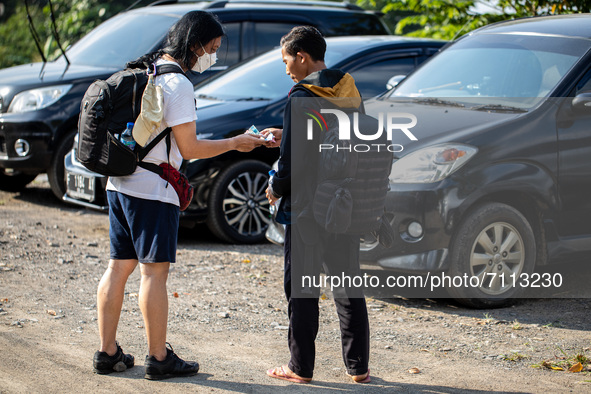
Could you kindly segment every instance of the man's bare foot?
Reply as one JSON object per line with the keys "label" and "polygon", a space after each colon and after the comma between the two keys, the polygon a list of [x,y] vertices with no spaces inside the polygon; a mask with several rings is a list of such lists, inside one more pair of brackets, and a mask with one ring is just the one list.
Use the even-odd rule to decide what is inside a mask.
{"label": "man's bare foot", "polygon": [[368,369],[368,372],[364,374],[358,375],[349,375],[355,383],[367,383],[371,382],[371,378],[369,374],[370,371]]}
{"label": "man's bare foot", "polygon": [[267,375],[271,377],[296,383],[308,383],[313,379],[309,378],[304,378],[296,374],[289,369],[287,365],[274,368],[267,371]]}

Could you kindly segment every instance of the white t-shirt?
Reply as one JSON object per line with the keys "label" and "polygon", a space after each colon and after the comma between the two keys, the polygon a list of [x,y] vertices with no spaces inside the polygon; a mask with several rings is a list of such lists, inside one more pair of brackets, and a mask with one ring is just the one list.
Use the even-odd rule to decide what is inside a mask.
{"label": "white t-shirt", "polygon": [[[148,141],[148,143],[155,138],[157,134],[166,128],[194,121],[197,119],[193,86],[186,76],[176,73],[169,73],[155,76],[155,84],[162,87],[164,107],[162,124]],[[129,176],[115,177],[109,177],[106,189],[119,192],[131,196],[144,199],[161,201],[179,206],[178,195],[172,186],[166,187],[167,182],[158,175],[138,166],[135,172]],[[148,154],[143,161],[149,163],[159,164],[168,162],[178,170],[183,160],[172,132],[171,134],[171,147],[169,159],[167,157],[166,138],[159,142]],[[179,64],[159,59],[156,64]]]}

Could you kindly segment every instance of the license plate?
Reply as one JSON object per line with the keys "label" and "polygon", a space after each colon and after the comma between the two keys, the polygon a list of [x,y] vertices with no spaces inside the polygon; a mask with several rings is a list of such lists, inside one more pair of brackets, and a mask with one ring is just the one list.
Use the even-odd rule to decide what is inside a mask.
{"label": "license plate", "polygon": [[67,193],[70,197],[85,200],[91,202],[95,199],[95,187],[96,181],[95,177],[90,177],[79,174],[67,173]]}

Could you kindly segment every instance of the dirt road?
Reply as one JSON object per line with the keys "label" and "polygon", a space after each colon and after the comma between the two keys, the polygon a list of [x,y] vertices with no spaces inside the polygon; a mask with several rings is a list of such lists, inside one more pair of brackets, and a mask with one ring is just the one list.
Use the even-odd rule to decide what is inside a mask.
{"label": "dirt road", "polygon": [[[143,323],[137,302],[139,273],[135,272],[127,286],[118,339],[124,349],[136,356],[136,367],[123,373],[101,376],[92,373],[92,356],[98,345],[95,291],[108,259],[108,219],[106,215],[65,205],[54,200],[46,182],[38,179],[22,193],[0,193],[0,392],[149,392],[326,393],[349,392],[379,393],[383,392],[472,393],[489,391],[508,392],[591,392],[591,377],[587,371],[586,357],[591,358],[591,302],[587,299],[523,300],[511,308],[487,310],[469,310],[446,300],[407,299],[367,293],[370,310],[372,384],[362,386],[351,383],[346,376],[340,352],[338,322],[330,294],[321,301],[321,329],[317,341],[316,370],[313,383],[304,387],[268,378],[264,370],[286,362],[288,357],[286,341],[286,303],[282,294],[282,251],[274,245],[237,246],[219,243],[202,228],[181,231],[178,261],[173,267],[169,280],[169,341],[182,358],[199,360],[202,371],[195,377],[157,382],[143,380],[146,349]],[[582,360],[583,371],[577,373],[551,369],[575,365]]]}

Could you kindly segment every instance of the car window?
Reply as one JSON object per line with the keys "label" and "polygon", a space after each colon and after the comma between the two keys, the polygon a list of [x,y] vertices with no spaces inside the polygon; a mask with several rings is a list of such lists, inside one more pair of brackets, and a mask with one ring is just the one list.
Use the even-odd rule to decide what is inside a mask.
{"label": "car window", "polygon": [[413,55],[412,57],[392,58],[384,59],[368,64],[362,66],[354,70],[349,72],[355,80],[358,89],[364,98],[370,98],[378,95],[386,90],[386,84],[389,79],[396,75],[408,75],[415,67],[416,58]]}
{"label": "car window", "polygon": [[578,83],[576,87],[576,93],[574,94],[578,94],[582,92],[591,92],[591,69],[586,72],[586,74],[581,79]]}
{"label": "car window", "polygon": [[136,13],[123,13],[108,20],[82,38],[67,51],[68,59],[74,64],[80,64],[96,66],[109,66],[123,68],[128,61],[134,60],[155,49],[162,41],[170,27],[178,20],[177,16]]}
{"label": "car window", "polygon": [[321,22],[328,34],[336,36],[348,35],[369,35],[390,34],[378,18],[372,17],[365,14],[346,14],[344,13],[337,16],[327,18]]}
{"label": "car window", "polygon": [[[248,61],[218,76],[195,91],[196,99],[212,99],[269,100],[286,96],[294,83],[286,73],[279,49],[275,49]],[[326,65],[330,67],[350,54],[345,48],[338,47],[332,51],[329,45],[325,58]]]}
{"label": "car window", "polygon": [[499,104],[529,108],[535,105],[554,88],[575,63],[588,50],[588,43],[583,40],[554,37],[546,37],[542,40],[534,36],[498,35],[484,35],[469,37],[460,41],[442,52],[402,82],[393,92],[393,96],[408,97],[429,97],[452,98],[458,102],[478,104],[478,99],[484,97],[499,98]]}
{"label": "car window", "polygon": [[237,63],[241,60],[241,38],[240,40],[241,23],[235,22],[225,23],[224,28],[226,35],[222,38],[222,43],[217,52],[217,56],[218,60],[215,67],[226,66],[230,66]]}
{"label": "car window", "polygon": [[283,23],[255,22],[255,53],[262,53],[279,46],[280,39],[289,32],[296,24]]}
{"label": "car window", "polygon": [[286,94],[294,83],[285,73],[285,66],[282,61],[279,51],[272,51],[262,56],[254,59],[233,69],[208,83],[204,86],[196,90],[195,94],[197,99],[203,98],[218,99],[264,99],[266,100],[273,99]]}

